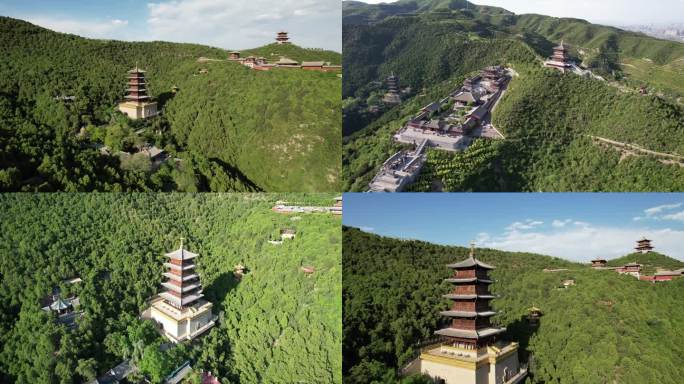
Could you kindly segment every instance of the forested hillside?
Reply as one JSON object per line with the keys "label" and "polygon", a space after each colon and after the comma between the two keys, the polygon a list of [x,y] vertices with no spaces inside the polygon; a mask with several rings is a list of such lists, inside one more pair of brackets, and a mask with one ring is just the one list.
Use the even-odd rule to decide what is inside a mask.
{"label": "forested hillside", "polygon": [[[493,321],[508,328],[504,338],[520,342],[520,360],[529,363],[530,373],[526,383],[644,383],[649,382],[678,383],[684,371],[681,363],[684,317],[682,293],[684,278],[658,285],[608,271],[593,270],[589,266],[542,255],[498,251],[490,249],[475,249],[475,257],[494,266],[492,290],[498,297],[491,303],[498,312]],[[414,346],[432,338],[433,331],[448,321],[437,313],[450,305],[441,296],[449,291],[450,285],[442,281],[452,272],[445,264],[465,259],[468,253],[466,248],[441,246],[420,241],[392,239],[362,232],[354,228],[343,228],[344,378],[347,383],[398,382],[397,371],[416,356]],[[527,309],[533,305],[544,312],[538,328],[531,328],[526,321]],[[559,287],[563,279],[574,279],[576,284],[566,289]],[[542,272],[546,268],[568,269],[560,272]]]}
{"label": "forested hillside", "polygon": [[[345,81],[343,88],[346,137],[343,148],[343,189],[353,191],[366,190],[369,181],[388,157],[404,147],[391,140],[392,135],[424,105],[442,98],[457,87],[465,77],[488,65],[501,64],[510,66],[518,72],[493,114],[493,123],[507,138],[501,142],[477,143],[463,153],[430,152],[419,180],[410,187],[415,191],[673,191],[684,187],[684,170],[670,155],[684,156],[684,112],[674,97],[638,94],[635,84],[616,71],[608,73],[598,66],[586,65],[610,80],[602,81],[542,68],[542,60],[561,39],[573,46],[573,34],[604,36],[609,31],[639,47],[622,44],[619,53],[624,56],[653,55],[662,63],[675,62],[677,57],[684,57],[684,44],[662,41],[608,27],[596,26],[579,20],[559,19],[533,15],[516,16],[499,8],[473,6],[457,1],[430,1],[424,0],[378,5],[344,2]],[[392,72],[400,77],[402,86],[410,86],[414,91],[401,105],[387,109],[378,116],[367,109],[377,92],[377,82]],[[633,151],[599,142],[597,138],[617,141],[661,153],[656,155]],[[682,72],[672,78],[673,83],[684,77]]]}
{"label": "forested hillside", "polygon": [[[111,368],[125,358],[133,358],[143,374],[157,383],[182,362],[189,359],[193,367],[208,370],[231,383],[272,382],[341,382],[341,246],[339,217],[323,214],[281,215],[270,210],[277,199],[319,205],[331,205],[334,195],[220,194],[0,194],[0,314],[0,383],[81,383]],[[187,249],[199,253],[198,268],[206,297],[214,304],[214,313],[219,315],[218,324],[197,341],[161,354],[158,349],[162,340],[150,322],[136,320],[148,298],[159,292],[165,253],[177,249],[182,235]],[[63,294],[74,293],[80,296],[80,309],[85,311],[75,331],[56,324],[53,317],[40,309],[39,300],[52,292],[54,287],[60,287]],[[284,228],[296,229],[296,238],[279,245],[268,244]],[[241,262],[248,271],[241,280],[234,278],[233,268]],[[315,273],[307,276],[299,269],[303,266],[315,267]],[[78,276],[84,281],[71,285],[64,280]]]}
{"label": "forested hillside", "polygon": [[684,268],[684,262],[653,251],[646,253],[633,253],[619,258],[608,260],[606,265],[613,267],[621,266],[630,263],[637,263],[642,264],[642,274],[652,274],[659,268],[670,270]]}
{"label": "forested hillside", "polygon": [[[253,71],[234,62],[227,62],[228,51],[199,45],[154,42],[134,43],[105,40],[94,40],[53,32],[19,20],[0,16],[0,190],[107,190],[330,191],[339,190],[340,110],[341,80],[333,73],[274,70],[266,72]],[[148,87],[152,96],[156,98],[163,114],[144,122],[128,120],[115,110],[126,89],[126,72],[137,64],[146,71]],[[115,156],[103,156],[96,148],[104,143],[114,152],[128,150],[145,142],[161,147],[181,161],[169,161],[156,170],[144,159],[121,161]],[[339,64],[342,57],[338,53],[300,48],[294,45],[282,48],[272,44],[249,51],[276,61],[282,53],[297,61],[319,59]],[[74,101],[60,100],[73,95]]]}

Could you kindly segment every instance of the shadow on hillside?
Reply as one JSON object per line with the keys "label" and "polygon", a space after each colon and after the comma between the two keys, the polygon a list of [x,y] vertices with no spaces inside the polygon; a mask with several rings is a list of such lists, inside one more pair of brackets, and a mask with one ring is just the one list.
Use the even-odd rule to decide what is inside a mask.
{"label": "shadow on hillside", "polygon": [[539,34],[527,32],[525,33],[523,38],[526,43],[531,47],[539,54],[544,57],[550,56],[553,52],[553,47],[557,45],[559,42],[554,43],[548,40]]}
{"label": "shadow on hillside", "polygon": [[[236,288],[240,281],[232,272],[225,272],[220,275],[208,286],[204,290],[205,298],[213,303],[220,311],[224,311],[224,301],[229,292]],[[214,311],[215,314],[218,311]]]}
{"label": "shadow on hillside", "polygon": [[158,110],[163,110],[164,107],[167,102],[174,97],[175,97],[175,93],[168,91],[158,95],[156,99],[158,106]]}
{"label": "shadow on hillside", "polygon": [[525,364],[530,363],[531,356],[528,347],[530,338],[538,331],[541,325],[541,320],[535,324],[529,322],[526,316],[523,316],[507,326],[506,336],[511,340],[519,343],[519,348],[518,352],[521,363]]}
{"label": "shadow on hillside", "polygon": [[263,192],[263,189],[258,186],[257,184],[252,181],[237,168],[231,165],[220,159],[216,158],[210,158],[209,160],[216,163],[232,177],[238,180],[248,188],[252,192]]}

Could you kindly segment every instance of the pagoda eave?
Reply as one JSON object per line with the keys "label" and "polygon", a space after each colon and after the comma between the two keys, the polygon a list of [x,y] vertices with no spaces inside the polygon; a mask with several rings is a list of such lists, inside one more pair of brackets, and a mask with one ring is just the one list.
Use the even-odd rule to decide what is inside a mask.
{"label": "pagoda eave", "polygon": [[468,330],[452,328],[446,328],[435,331],[435,335],[468,339],[475,339],[486,338],[494,336],[502,333],[506,331],[506,328],[502,327],[500,328],[490,327],[477,330]]}
{"label": "pagoda eave", "polygon": [[486,300],[493,299],[496,297],[493,295],[484,295],[470,294],[466,295],[458,294],[446,294],[442,296],[447,299],[460,300],[464,300],[481,299]]}
{"label": "pagoda eave", "polygon": [[493,281],[488,279],[482,279],[474,277],[472,278],[448,278],[444,280],[445,282],[454,283],[474,283],[472,282],[480,283],[489,284],[493,283]]}
{"label": "pagoda eave", "polygon": [[489,317],[495,315],[496,311],[473,312],[463,311],[458,311],[450,310],[448,311],[441,311],[440,314],[444,316],[453,317],[466,318],[485,317]]}

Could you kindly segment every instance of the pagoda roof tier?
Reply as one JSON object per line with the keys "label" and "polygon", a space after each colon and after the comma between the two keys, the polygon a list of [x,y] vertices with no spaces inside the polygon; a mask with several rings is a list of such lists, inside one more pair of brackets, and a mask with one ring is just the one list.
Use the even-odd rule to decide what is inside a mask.
{"label": "pagoda roof tier", "polygon": [[129,70],[128,73],[145,73],[145,71],[140,69],[136,67],[136,68]]}
{"label": "pagoda roof tier", "polygon": [[182,271],[188,270],[196,267],[195,264],[190,264],[182,266],[170,263],[164,263],[164,266],[167,267],[177,270]]}
{"label": "pagoda roof tier", "polygon": [[165,254],[167,257],[178,260],[187,260],[192,259],[198,256],[198,254],[194,253],[191,252],[186,250],[181,246],[178,250],[168,253]]}
{"label": "pagoda roof tier", "polygon": [[198,292],[184,297],[182,299],[175,296],[167,292],[163,292],[158,295],[165,300],[177,306],[185,306],[203,297],[204,295]]}
{"label": "pagoda roof tier", "polygon": [[455,317],[465,317],[469,318],[480,317],[487,317],[495,315],[496,311],[471,312],[467,311],[458,311],[451,310],[447,311],[441,311],[440,314],[444,316]]}
{"label": "pagoda roof tier", "polygon": [[444,280],[444,281],[452,283],[471,283],[475,282],[480,283],[489,284],[493,283],[493,281],[488,279],[483,279],[475,277],[471,277],[473,278],[448,278]]}
{"label": "pagoda roof tier", "polygon": [[460,262],[455,263],[446,265],[448,267],[454,269],[468,268],[477,266],[481,268],[488,269],[494,269],[496,268],[488,264],[482,262],[478,260],[473,257],[471,251],[471,255],[467,259]]}
{"label": "pagoda roof tier", "polygon": [[136,96],[132,95],[126,95],[125,98],[127,99],[134,100],[147,99],[151,98],[147,95],[140,95]]}
{"label": "pagoda roof tier", "polygon": [[438,335],[450,337],[454,337],[470,339],[476,339],[488,337],[496,335],[505,332],[507,328],[500,328],[491,327],[478,330],[469,330],[453,328],[446,328],[435,331],[435,334]]}
{"label": "pagoda roof tier", "polygon": [[162,275],[170,279],[178,281],[178,280],[182,280],[183,282],[194,279],[195,278],[199,278],[198,274],[194,273],[187,275],[180,276],[172,273],[166,272],[165,271]]}
{"label": "pagoda roof tier", "polygon": [[448,299],[459,300],[480,299],[493,299],[496,297],[493,295],[485,295],[469,294],[465,295],[461,294],[446,294],[442,296]]}
{"label": "pagoda roof tier", "polygon": [[162,286],[166,288],[175,292],[181,293],[186,293],[201,287],[201,285],[199,281],[197,282],[186,285],[180,286],[166,282],[162,282]]}

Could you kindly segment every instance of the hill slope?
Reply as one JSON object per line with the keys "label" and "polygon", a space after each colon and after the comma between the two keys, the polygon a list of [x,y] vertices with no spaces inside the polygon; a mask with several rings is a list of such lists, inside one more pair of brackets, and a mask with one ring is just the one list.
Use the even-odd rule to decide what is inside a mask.
{"label": "hill slope", "polygon": [[[189,250],[199,253],[198,268],[205,295],[214,305],[219,322],[205,337],[178,349],[182,361],[190,358],[193,367],[208,370],[233,382],[340,382],[341,358],[341,246],[339,217],[317,214],[301,215],[300,220],[292,221],[291,216],[274,213],[271,208],[276,200],[302,201],[315,205],[329,205],[335,195],[220,194],[4,194],[0,195],[0,251],[4,256],[0,262],[0,383],[81,383],[111,368],[138,347],[116,337],[137,323],[135,318],[145,306],[145,300],[159,291],[164,253],[176,249],[182,235]],[[52,291],[57,285],[64,293],[77,292],[84,312],[77,331],[69,332],[40,310],[39,299]],[[297,237],[278,246],[266,242],[283,228],[296,229]],[[233,267],[242,262],[249,271],[240,281],[233,276]],[[300,270],[301,265],[316,267],[316,272],[307,278]],[[63,280],[79,275],[84,281],[72,286]]]}
{"label": "hill slope", "polygon": [[643,274],[652,274],[659,268],[670,270],[684,268],[684,262],[672,258],[657,252],[649,252],[644,254],[640,253],[634,253],[613,259],[607,261],[607,265],[613,267],[621,266],[630,263],[636,262],[643,265]]}
{"label": "hill slope", "polygon": [[[0,21],[0,149],[0,190],[200,190],[333,191],[339,189],[340,99],[341,81],[335,74],[277,70],[258,72],[225,60],[228,51],[199,45],[156,42],[135,43],[87,39],[53,32],[18,20],[2,17]],[[124,96],[126,72],[137,64],[146,71],[150,91],[162,108],[162,116],[145,122],[131,122],[112,111]],[[101,156],[92,147],[94,143],[104,143],[116,150],[130,148],[145,141],[155,144],[183,160],[181,167],[168,164],[154,174],[145,166],[127,166],[114,157]],[[309,60],[315,57],[338,63],[342,60],[338,53],[306,49],[289,44],[285,53],[294,60]],[[272,44],[252,51],[265,55],[276,50]],[[76,96],[75,101],[66,104],[55,97]],[[199,57],[222,60],[198,62]],[[171,93],[172,86],[178,87],[178,94]],[[75,136],[84,127],[85,136]],[[204,68],[208,73],[198,74]]]}
{"label": "hill slope", "polygon": [[[566,32],[586,29],[586,35],[618,34],[626,39],[633,34],[572,19],[556,19],[531,15],[516,16],[499,8],[469,6],[464,9],[462,2],[403,1],[381,6],[347,3],[344,30],[345,71],[344,94],[345,140],[343,150],[344,190],[362,191],[385,160],[404,146],[393,142],[390,137],[425,104],[442,98],[459,85],[467,75],[488,65],[501,64],[512,66],[518,73],[493,115],[493,122],[507,138],[502,142],[479,143],[463,153],[456,154],[430,151],[420,179],[410,188],[416,191],[431,191],[436,184],[446,191],[676,191],[684,187],[684,171],[668,157],[648,155],[594,142],[596,137],[622,142],[665,154],[684,156],[684,112],[672,99],[638,95],[628,82],[603,82],[570,75],[563,76],[540,65],[555,43],[566,36],[540,26],[541,20],[556,20],[549,25],[573,25]],[[389,109],[378,117],[365,108],[375,102],[383,87],[376,82],[391,72],[398,74],[402,84],[414,90],[400,106]],[[635,54],[652,54],[664,63],[673,61],[684,44],[669,47],[671,43],[644,37],[638,44],[651,46],[654,51],[626,50]],[[594,70],[603,73],[597,65]]]}
{"label": "hill slope", "polygon": [[[587,266],[541,255],[478,249],[475,254],[478,259],[496,266],[492,274],[495,280],[492,289],[499,297],[492,302],[498,312],[493,321],[509,328],[505,338],[521,342],[520,359],[530,364],[530,383],[595,383],[616,382],[625,383],[660,382],[675,383],[684,372],[679,362],[683,347],[684,312],[680,293],[684,286],[684,279],[664,284],[653,284],[611,272],[593,270]],[[448,301],[440,297],[449,290],[449,285],[441,281],[452,272],[444,265],[467,257],[467,250],[460,247],[441,246],[419,241],[393,239],[365,233],[353,228],[343,228],[343,293],[344,317],[343,364],[345,383],[363,383],[375,380],[386,382],[396,381],[396,370],[415,357],[414,346],[432,337],[432,332],[445,322],[437,312],[448,308]],[[529,328],[525,319],[527,308],[533,305],[545,312],[538,329]],[[576,279],[576,285],[565,289],[558,289],[562,279]],[[545,268],[565,268],[569,271],[550,273],[541,272]]]}

